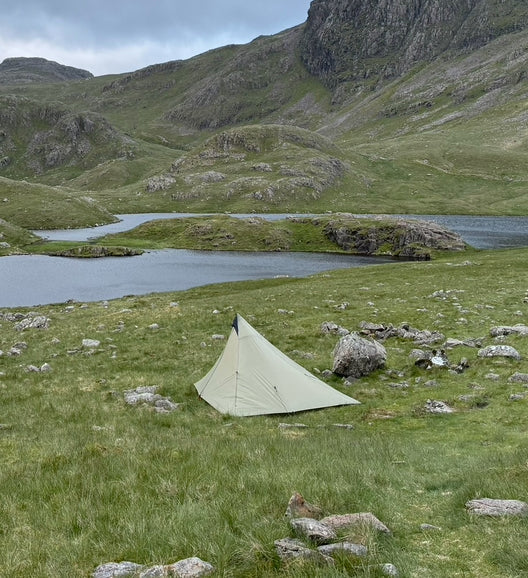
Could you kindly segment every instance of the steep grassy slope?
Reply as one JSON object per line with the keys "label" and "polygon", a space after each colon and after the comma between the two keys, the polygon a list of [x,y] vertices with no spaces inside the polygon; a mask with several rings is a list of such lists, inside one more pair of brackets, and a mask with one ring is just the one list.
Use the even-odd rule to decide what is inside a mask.
{"label": "steep grassy slope", "polygon": [[0,215],[7,221],[17,226],[30,229],[72,228],[108,223],[115,221],[115,217],[90,197],[82,195],[63,187],[52,187],[11,180],[0,177]]}

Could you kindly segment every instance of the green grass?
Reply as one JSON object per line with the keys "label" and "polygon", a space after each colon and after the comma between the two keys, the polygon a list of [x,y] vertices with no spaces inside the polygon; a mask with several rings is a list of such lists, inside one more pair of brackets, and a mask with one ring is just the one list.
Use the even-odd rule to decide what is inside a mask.
{"label": "green grass", "polygon": [[[166,564],[195,554],[217,566],[219,576],[380,576],[374,565],[392,561],[404,576],[446,578],[454,576],[519,577],[528,573],[526,520],[474,518],[465,513],[464,502],[475,497],[526,499],[527,430],[526,401],[511,402],[508,395],[524,389],[507,381],[514,371],[527,372],[528,339],[517,336],[505,339],[523,354],[523,361],[479,359],[476,350],[465,347],[448,351],[451,362],[467,356],[471,367],[462,375],[417,369],[408,356],[415,344],[395,339],[387,340],[388,367],[346,388],[335,376],[328,381],[363,404],[284,416],[236,418],[221,415],[197,398],[192,384],[211,367],[225,344],[212,339],[213,334],[228,334],[234,312],[239,312],[273,343],[312,372],[331,367],[336,337],[321,335],[320,324],[328,319],[355,331],[363,320],[435,329],[452,338],[482,337],[488,345],[490,327],[526,321],[525,250],[475,252],[471,257],[451,255],[428,263],[400,263],[322,274],[306,279],[281,279],[210,286],[181,293],[126,298],[108,303],[69,304],[32,308],[51,319],[49,330],[15,331],[12,322],[1,320],[0,348],[6,352],[17,342],[26,341],[27,348],[20,357],[0,356],[0,560],[0,577],[86,577],[102,562],[128,560],[148,564]],[[274,552],[273,541],[291,534],[284,514],[289,497],[296,490],[329,513],[371,511],[393,530],[392,538],[365,532],[350,537],[369,545],[369,559],[360,563],[340,561],[332,571],[307,564],[284,569]],[[184,404],[182,410],[164,416],[123,404],[122,391],[142,385],[158,385],[162,394]],[[449,416],[429,416],[422,411],[427,398],[450,402],[457,411]],[[102,345],[91,355],[81,349],[82,338],[97,338]],[[310,427],[302,430],[279,430],[279,422],[303,423]],[[51,373],[27,373],[26,366],[51,364]],[[422,522],[442,527],[438,532],[421,532]],[[353,423],[354,430],[335,429],[334,423]],[[464,402],[459,396],[473,392],[479,399]],[[439,290],[450,291],[445,299],[431,296]],[[496,381],[486,377],[491,371],[499,376]],[[390,386],[405,381],[407,389]],[[295,352],[312,353],[310,360]],[[425,385],[435,378],[437,387]],[[346,301],[347,309],[335,308]]]}

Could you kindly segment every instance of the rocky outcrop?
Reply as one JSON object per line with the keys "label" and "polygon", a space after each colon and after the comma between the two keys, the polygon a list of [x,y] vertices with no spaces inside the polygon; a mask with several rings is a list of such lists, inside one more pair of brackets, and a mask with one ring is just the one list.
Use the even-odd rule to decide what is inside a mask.
{"label": "rocky outcrop", "polygon": [[91,72],[85,70],[63,65],[43,58],[31,57],[16,57],[5,59],[0,65],[0,85],[59,82],[77,80],[81,80],[94,77]]}
{"label": "rocky outcrop", "polygon": [[430,260],[432,251],[460,251],[465,249],[465,243],[459,235],[438,224],[429,221],[382,218],[372,219],[358,218],[344,215],[328,221],[324,228],[325,235],[342,249],[356,254],[371,255],[389,255],[401,258],[421,260]]}
{"label": "rocky outcrop", "polygon": [[120,246],[112,247],[98,246],[85,245],[50,253],[54,256],[82,258],[89,258],[114,257],[135,256],[140,255],[144,252],[140,249],[134,249]]}
{"label": "rocky outcrop", "polygon": [[508,6],[501,0],[468,0],[464,2],[453,0],[397,0],[391,3],[384,0],[314,0],[311,4],[301,43],[301,57],[307,68],[329,86],[334,87],[345,81],[360,81],[373,78],[381,79],[394,77],[408,70],[417,63],[431,60],[445,52],[463,52],[476,49],[501,35],[525,28],[528,22],[528,7],[519,2],[510,2]]}

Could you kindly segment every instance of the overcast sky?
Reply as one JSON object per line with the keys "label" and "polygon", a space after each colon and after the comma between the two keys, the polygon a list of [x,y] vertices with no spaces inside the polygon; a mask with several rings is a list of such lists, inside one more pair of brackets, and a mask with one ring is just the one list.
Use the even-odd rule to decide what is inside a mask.
{"label": "overcast sky", "polygon": [[0,0],[0,62],[7,57],[26,56],[38,56],[67,65],[88,70],[96,76],[133,71],[148,65],[178,59],[185,59],[210,49],[230,44],[240,44],[248,42],[260,35],[274,34],[306,21],[310,0]]}

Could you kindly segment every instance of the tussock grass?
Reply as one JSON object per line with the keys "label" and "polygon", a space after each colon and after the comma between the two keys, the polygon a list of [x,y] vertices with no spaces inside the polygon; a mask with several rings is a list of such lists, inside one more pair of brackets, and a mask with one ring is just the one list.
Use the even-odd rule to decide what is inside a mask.
{"label": "tussock grass", "polygon": [[[447,352],[453,362],[467,356],[471,367],[461,375],[417,369],[407,355],[415,344],[393,339],[387,340],[388,367],[347,387],[335,376],[328,382],[360,400],[363,404],[283,416],[240,418],[224,417],[196,397],[193,385],[213,364],[225,344],[212,339],[212,334],[228,334],[235,311],[242,313],[269,340],[312,372],[331,367],[336,337],[321,335],[320,324],[328,319],[355,331],[363,319],[440,330],[449,338],[483,337],[487,345],[490,326],[523,322],[525,314],[524,250],[474,253],[470,265],[460,256],[445,257],[431,263],[402,263],[327,273],[307,279],[282,279],[212,286],[175,294],[129,297],[108,303],[43,306],[33,310],[51,318],[50,329],[16,332],[11,322],[1,320],[0,347],[6,353],[15,342],[25,341],[29,347],[18,357],[0,356],[0,553],[0,576],[87,576],[100,563],[127,559],[144,564],[169,563],[194,554],[214,564],[222,576],[380,576],[378,563],[393,562],[404,576],[522,576],[526,571],[526,520],[485,520],[467,515],[464,502],[477,497],[526,499],[526,465],[528,461],[526,402],[510,402],[509,395],[524,388],[507,380],[514,371],[528,372],[526,361],[479,359],[475,349],[464,347]],[[289,497],[296,490],[329,513],[371,511],[393,530],[392,538],[364,531],[346,536],[370,547],[367,561],[340,560],[332,571],[304,563],[283,568],[274,552],[273,541],[292,534],[284,514]],[[160,393],[184,404],[181,410],[164,416],[145,408],[125,406],[122,392],[143,385],[158,385]],[[427,398],[449,402],[457,412],[444,416],[427,415],[423,410]],[[92,355],[80,347],[83,338],[97,338],[102,344]],[[509,337],[506,341],[528,356],[527,338]],[[51,364],[51,373],[28,373],[27,365]],[[305,429],[279,429],[280,422],[306,424]],[[438,532],[421,532],[422,522],[442,527]],[[354,430],[335,428],[335,423],[354,424]],[[459,396],[473,393],[480,397],[466,402]],[[431,296],[442,288],[446,298]],[[335,308],[346,301],[347,309]]]}

